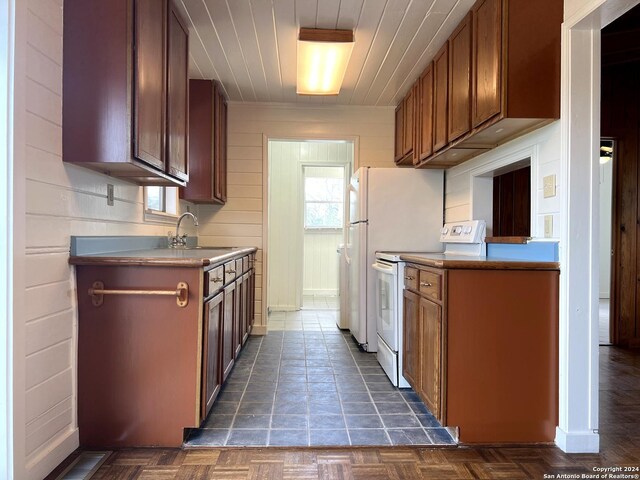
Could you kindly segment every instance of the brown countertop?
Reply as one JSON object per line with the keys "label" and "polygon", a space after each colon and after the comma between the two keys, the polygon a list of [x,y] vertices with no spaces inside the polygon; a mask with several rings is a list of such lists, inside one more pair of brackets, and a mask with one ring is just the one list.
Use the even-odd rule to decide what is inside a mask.
{"label": "brown countertop", "polygon": [[160,266],[173,266],[177,267],[206,268],[213,267],[225,262],[257,251],[256,247],[199,247],[186,249],[176,248],[159,248],[143,250],[134,250],[118,252],[112,252],[74,256],[70,256],[69,263],[73,265],[81,265]]}
{"label": "brown countertop", "polygon": [[445,255],[441,253],[416,253],[412,254],[404,254],[399,257],[404,261],[424,266],[436,268],[459,269],[481,269],[504,270],[560,270],[560,264],[556,262],[521,261],[510,259],[492,258],[455,255]]}

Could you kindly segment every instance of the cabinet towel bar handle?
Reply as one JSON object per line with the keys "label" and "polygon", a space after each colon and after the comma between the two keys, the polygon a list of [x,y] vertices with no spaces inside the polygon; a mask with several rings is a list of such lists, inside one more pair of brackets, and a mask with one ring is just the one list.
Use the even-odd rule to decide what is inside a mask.
{"label": "cabinet towel bar handle", "polygon": [[132,289],[128,290],[104,289],[104,283],[100,281],[96,281],[88,290],[88,294],[92,297],[92,304],[97,307],[103,304],[104,295],[140,295],[163,296],[172,296],[176,297],[176,303],[178,307],[186,307],[188,303],[189,288],[187,282],[179,282],[174,290],[144,290]]}

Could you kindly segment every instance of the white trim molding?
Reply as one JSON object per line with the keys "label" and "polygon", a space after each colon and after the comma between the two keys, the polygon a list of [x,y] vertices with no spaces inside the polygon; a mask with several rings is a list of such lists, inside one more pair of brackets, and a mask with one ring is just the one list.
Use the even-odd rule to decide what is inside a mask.
{"label": "white trim molding", "polygon": [[559,425],[556,432],[556,445],[568,453],[591,453],[599,451],[599,395],[599,351],[598,341],[599,291],[599,157],[598,153],[600,138],[600,33],[602,26],[616,18],[637,3],[626,0],[574,0],[565,5],[565,21],[562,27],[561,80],[561,158],[559,179],[562,209],[566,220],[561,227],[560,258],[562,274],[560,278],[559,383]]}
{"label": "white trim molding", "polygon": [[5,320],[0,322],[0,470],[10,478],[14,478],[13,435],[13,265],[13,152],[13,127],[14,37],[15,31],[14,0],[1,0],[0,5],[0,40],[0,76],[0,210],[6,221],[0,223],[0,283],[5,287],[0,290],[0,316]]}

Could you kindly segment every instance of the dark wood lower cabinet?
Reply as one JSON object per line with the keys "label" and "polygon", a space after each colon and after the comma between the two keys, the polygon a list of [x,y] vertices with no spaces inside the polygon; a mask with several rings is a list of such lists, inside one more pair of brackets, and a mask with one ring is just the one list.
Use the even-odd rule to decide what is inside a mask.
{"label": "dark wood lower cabinet", "polygon": [[409,264],[406,271],[418,269],[420,281],[416,284],[414,275],[405,278],[403,324],[403,372],[406,379],[436,418],[445,426],[458,427],[460,443],[553,443],[558,419],[558,326],[559,270],[522,270],[519,266],[482,268],[436,268]]}
{"label": "dark wood lower cabinet", "polygon": [[221,386],[220,367],[221,324],[224,313],[223,307],[224,293],[220,292],[205,304],[205,312],[203,330],[204,334],[203,341],[203,355],[202,359],[203,367],[201,411],[201,419],[206,418],[219,392]]}
{"label": "dark wood lower cabinet", "polygon": [[421,298],[419,305],[419,319],[420,329],[418,333],[421,346],[421,361],[419,391],[427,406],[436,418],[442,418],[441,403],[440,399],[441,391],[442,325],[442,309],[439,305],[425,298]]}
{"label": "dark wood lower cabinet", "polygon": [[233,282],[224,289],[224,315],[223,320],[222,343],[221,351],[222,355],[221,371],[222,373],[222,383],[226,380],[234,364],[235,354],[236,350],[235,347],[236,343],[234,337],[234,330],[236,303],[235,305],[237,291],[235,282]]}
{"label": "dark wood lower cabinet", "polygon": [[[70,257],[70,263],[76,266],[78,301],[78,420],[81,447],[108,448],[155,446],[181,447],[185,428],[198,427],[209,413],[225,380],[233,368],[237,345],[246,342],[247,326],[253,324],[255,275],[254,262],[255,253],[248,249],[233,260],[208,266],[178,263],[172,266],[154,264],[140,265],[140,258],[131,258],[132,263],[126,265],[126,258],[113,259],[94,257]],[[188,286],[188,304],[180,306],[175,297],[131,294],[103,295],[99,301],[87,292],[92,288],[111,290],[175,290],[180,281]],[[227,273],[234,275],[228,277],[226,286],[223,279]],[[102,287],[95,286],[94,282],[102,282]]]}
{"label": "dark wood lower cabinet", "polygon": [[419,320],[419,311],[418,309],[420,298],[417,294],[405,289],[403,294],[404,298],[403,325],[404,323],[403,338],[403,374],[405,378],[414,388],[414,390],[418,390],[418,385],[420,362],[420,353],[419,334],[420,327]]}

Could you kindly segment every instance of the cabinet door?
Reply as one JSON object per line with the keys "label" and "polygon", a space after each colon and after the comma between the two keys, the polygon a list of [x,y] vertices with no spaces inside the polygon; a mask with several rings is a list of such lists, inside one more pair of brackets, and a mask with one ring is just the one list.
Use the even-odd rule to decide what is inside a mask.
{"label": "cabinet door", "polygon": [[395,139],[394,158],[396,162],[400,161],[404,155],[403,156],[404,146],[404,101],[401,101],[399,105],[396,107],[395,114]]}
{"label": "cabinet door", "polygon": [[188,133],[188,30],[172,3],[169,13],[168,29],[167,98],[167,151],[168,173],[183,180],[188,180],[187,143]]}
{"label": "cabinet door", "polygon": [[[247,328],[247,334],[250,334],[254,324],[255,316],[255,290],[256,286],[255,283],[256,281],[255,268],[252,268],[249,275],[248,300],[247,298],[248,305]],[[253,264],[255,262],[253,260],[249,263]]]}
{"label": "cabinet door", "polygon": [[221,384],[220,379],[220,345],[221,321],[223,317],[223,304],[224,294],[221,292],[205,304],[205,314],[203,344],[202,390],[201,411],[201,421],[206,418],[220,389]]}
{"label": "cabinet door", "polygon": [[226,142],[227,104],[216,83],[214,94],[214,150],[213,154],[214,162],[213,194],[215,199],[222,203],[226,202],[227,173]]}
{"label": "cabinet door", "polygon": [[473,19],[473,66],[472,97],[473,101],[472,112],[472,126],[475,128],[501,111],[501,84],[502,0],[482,0],[476,4],[472,11]]}
{"label": "cabinet door", "polygon": [[415,95],[415,89],[413,86],[407,94],[404,100],[404,120],[403,143],[403,156],[411,154],[413,150],[414,142],[414,129]]}
{"label": "cabinet door", "polygon": [[242,344],[244,345],[248,337],[249,331],[249,317],[251,309],[251,305],[249,303],[250,296],[249,294],[249,290],[251,287],[250,277],[250,273],[246,273],[243,277],[243,283],[244,287],[242,291],[242,298],[241,302],[243,306],[242,327]]}
{"label": "cabinet door", "polygon": [[450,143],[470,130],[471,106],[470,100],[471,80],[471,46],[472,40],[471,31],[472,27],[470,14],[468,14],[455,30],[449,41],[449,98],[448,139]]}
{"label": "cabinet door", "polygon": [[419,152],[416,156],[417,161],[423,160],[429,157],[433,152],[433,116],[434,112],[433,105],[433,65],[429,65],[422,75],[419,81],[419,122],[418,148]]}
{"label": "cabinet door", "polygon": [[235,350],[234,333],[235,307],[236,289],[236,284],[233,282],[224,289],[224,310],[221,353],[222,353],[221,368],[221,380],[223,384],[233,367]]}
{"label": "cabinet door", "polygon": [[434,131],[433,148],[434,152],[446,146],[448,141],[448,114],[447,110],[448,106],[448,43],[445,44],[434,59],[433,67],[434,83]]}
{"label": "cabinet door", "polygon": [[213,147],[214,141],[213,132],[214,118],[214,88],[211,80],[191,79],[189,83],[189,106],[188,110],[189,120],[188,152],[189,170],[189,181],[185,187],[180,189],[180,194],[183,199],[200,203],[212,203],[213,197]]}
{"label": "cabinet door", "polygon": [[165,50],[166,0],[135,0],[135,30],[134,115],[133,136],[135,157],[164,171],[165,167],[164,159],[165,135],[165,56]]}
{"label": "cabinet door", "polygon": [[242,300],[244,294],[243,292],[246,287],[243,281],[243,277],[239,275],[236,281],[236,291],[234,301],[234,332],[233,336],[234,342],[234,355],[236,358],[239,354],[242,346],[243,328],[243,323],[244,307]]}
{"label": "cabinet door", "polygon": [[435,417],[442,421],[440,399],[441,392],[442,324],[441,306],[424,298],[420,298],[419,309],[420,324],[419,341],[421,345],[421,358],[420,393],[426,405]]}
{"label": "cabinet door", "polygon": [[420,363],[421,357],[420,353],[419,316],[419,304],[420,298],[417,294],[405,289],[403,295],[404,299],[403,306],[403,376],[417,393],[420,389]]}

